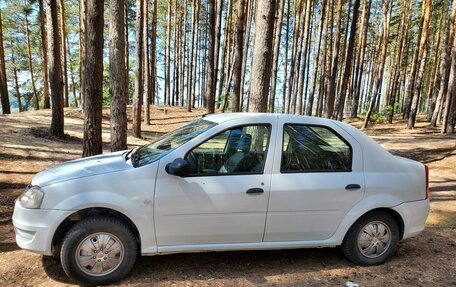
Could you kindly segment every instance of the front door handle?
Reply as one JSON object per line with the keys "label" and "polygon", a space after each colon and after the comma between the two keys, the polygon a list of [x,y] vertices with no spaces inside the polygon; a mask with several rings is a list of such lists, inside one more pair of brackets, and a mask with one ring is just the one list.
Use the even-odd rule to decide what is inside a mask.
{"label": "front door handle", "polygon": [[261,188],[253,188],[249,189],[245,192],[248,194],[259,194],[264,193],[264,190]]}
{"label": "front door handle", "polygon": [[344,188],[347,190],[354,190],[359,189],[362,187],[358,184],[349,184]]}

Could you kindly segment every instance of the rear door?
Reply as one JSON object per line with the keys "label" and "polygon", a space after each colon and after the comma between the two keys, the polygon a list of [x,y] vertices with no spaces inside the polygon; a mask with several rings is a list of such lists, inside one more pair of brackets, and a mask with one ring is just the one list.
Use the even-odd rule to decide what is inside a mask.
{"label": "rear door", "polygon": [[362,155],[360,146],[356,140],[335,124],[319,125],[310,118],[305,121],[288,122],[282,119],[278,128],[282,130],[276,145],[278,159],[274,163],[271,185],[271,190],[264,241],[291,241],[324,240],[334,234],[345,214],[364,196],[364,179],[362,167]]}

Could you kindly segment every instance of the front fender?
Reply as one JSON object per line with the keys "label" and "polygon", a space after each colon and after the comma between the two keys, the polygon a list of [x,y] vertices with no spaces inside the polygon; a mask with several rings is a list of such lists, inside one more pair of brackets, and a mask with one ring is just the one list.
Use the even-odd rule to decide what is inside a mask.
{"label": "front fender", "polygon": [[[58,203],[55,207],[55,209],[62,210],[71,210],[76,211],[91,208],[107,208],[121,213],[130,219],[135,225],[138,230],[141,239],[142,253],[156,253],[156,248],[155,235],[153,225],[153,201],[148,199],[143,199],[141,200],[129,198],[125,195],[104,191],[90,191],[90,192],[75,194]],[[109,201],[105,200],[109,197]]]}
{"label": "front fender", "polygon": [[142,253],[155,253],[157,249],[155,237],[154,222],[154,195],[156,175],[159,164],[155,162],[138,168],[70,180],[49,185],[43,188],[44,196],[42,207],[43,209],[66,210],[76,211],[88,208],[108,208],[114,210],[123,214],[127,217],[134,223],[140,234],[141,240],[141,249]]}

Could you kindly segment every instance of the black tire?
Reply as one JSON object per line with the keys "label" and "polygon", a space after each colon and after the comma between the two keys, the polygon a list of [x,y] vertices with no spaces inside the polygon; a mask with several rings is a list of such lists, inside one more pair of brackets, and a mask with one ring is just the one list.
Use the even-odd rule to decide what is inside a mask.
{"label": "black tire", "polygon": [[[345,237],[341,246],[341,249],[344,254],[349,260],[358,265],[366,266],[371,265],[378,265],[384,263],[395,250],[399,239],[399,231],[398,224],[391,215],[383,211],[376,211],[365,215],[356,221],[350,228]],[[388,227],[391,234],[389,243],[383,252],[381,252],[376,258],[371,258],[364,255],[358,247],[358,236],[364,227],[370,223],[374,223],[375,222],[380,222]]]}
{"label": "black tire", "polygon": [[[60,254],[61,264],[66,274],[72,279],[85,284],[94,285],[103,285],[113,283],[118,281],[126,275],[133,267],[137,256],[137,243],[134,235],[130,229],[125,223],[118,219],[104,216],[93,216],[85,219],[75,224],[69,231],[64,238]],[[124,253],[119,265],[109,274],[96,276],[91,275],[84,272],[77,262],[76,257],[78,246],[86,237],[99,232],[105,232],[113,235],[118,238],[123,246]]]}

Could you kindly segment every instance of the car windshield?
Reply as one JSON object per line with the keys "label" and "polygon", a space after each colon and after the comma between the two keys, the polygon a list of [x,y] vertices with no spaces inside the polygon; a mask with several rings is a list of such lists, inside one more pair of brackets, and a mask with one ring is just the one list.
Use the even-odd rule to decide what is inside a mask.
{"label": "car windshield", "polygon": [[133,166],[136,167],[151,163],[161,158],[173,150],[179,147],[204,132],[217,125],[216,123],[199,118],[171,132],[164,135],[153,142],[140,147],[131,151],[131,157]]}

